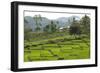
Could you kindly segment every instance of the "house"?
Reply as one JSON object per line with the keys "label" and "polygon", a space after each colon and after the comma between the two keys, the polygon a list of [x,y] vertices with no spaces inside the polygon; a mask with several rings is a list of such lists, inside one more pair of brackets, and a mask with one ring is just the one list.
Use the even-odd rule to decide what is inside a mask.
{"label": "house", "polygon": [[60,27],[59,30],[61,32],[66,31],[71,27],[69,26],[65,27]]}

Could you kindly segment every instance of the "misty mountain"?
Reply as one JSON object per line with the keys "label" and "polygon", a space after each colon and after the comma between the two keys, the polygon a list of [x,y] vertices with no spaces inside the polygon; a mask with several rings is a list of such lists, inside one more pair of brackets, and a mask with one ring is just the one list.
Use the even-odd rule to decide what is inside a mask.
{"label": "misty mountain", "polygon": [[[31,31],[34,31],[36,27],[36,22],[33,17],[29,16],[25,16],[24,19],[24,27],[29,29],[29,28],[33,30]],[[43,28],[44,27],[51,22],[50,21],[50,20],[44,17],[41,18],[43,19],[39,22],[43,25],[41,27]]]}
{"label": "misty mountain", "polygon": [[[53,19],[54,23],[58,26],[56,27],[66,27],[70,26],[72,21],[73,21],[73,17],[77,20],[80,20],[80,17],[76,16],[71,16],[69,17],[61,17],[54,20]],[[31,31],[34,31],[36,27],[36,22],[34,18],[30,16],[25,16],[24,19],[24,27],[29,29],[29,28],[33,30]],[[41,25],[41,29],[43,30],[43,29],[46,25],[50,24],[50,22],[51,20],[45,17],[41,17],[41,21],[39,21]]]}

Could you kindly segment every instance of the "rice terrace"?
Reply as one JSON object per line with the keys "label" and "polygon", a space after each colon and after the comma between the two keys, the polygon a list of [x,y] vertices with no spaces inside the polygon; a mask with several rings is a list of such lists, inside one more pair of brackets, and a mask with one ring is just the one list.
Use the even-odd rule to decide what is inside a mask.
{"label": "rice terrace", "polygon": [[88,14],[69,14],[55,13],[31,12],[25,12],[24,19],[24,60],[25,62],[38,61],[45,61],[62,60],[70,60],[85,59],[89,59],[90,57],[90,18]]}

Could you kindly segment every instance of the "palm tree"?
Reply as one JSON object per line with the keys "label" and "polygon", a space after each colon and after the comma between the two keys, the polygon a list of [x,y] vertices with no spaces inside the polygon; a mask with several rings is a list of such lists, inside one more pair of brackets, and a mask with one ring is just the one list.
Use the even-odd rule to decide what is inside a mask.
{"label": "palm tree", "polygon": [[41,29],[41,25],[40,21],[42,20],[41,15],[35,15],[34,18],[36,25],[36,26],[35,30],[39,32]]}

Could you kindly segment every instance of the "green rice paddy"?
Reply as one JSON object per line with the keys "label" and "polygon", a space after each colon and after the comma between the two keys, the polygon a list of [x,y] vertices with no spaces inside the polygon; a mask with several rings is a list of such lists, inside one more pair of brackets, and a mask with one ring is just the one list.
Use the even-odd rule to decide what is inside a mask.
{"label": "green rice paddy", "polygon": [[77,38],[70,36],[65,37],[67,36],[59,36],[57,37],[49,38],[40,40],[37,38],[36,37],[37,41],[25,41],[24,44],[24,60],[25,62],[38,61],[45,61],[60,60],[69,60],[84,59],[89,59],[90,57],[90,42],[89,38],[85,37],[80,37],[82,38],[76,37]]}

